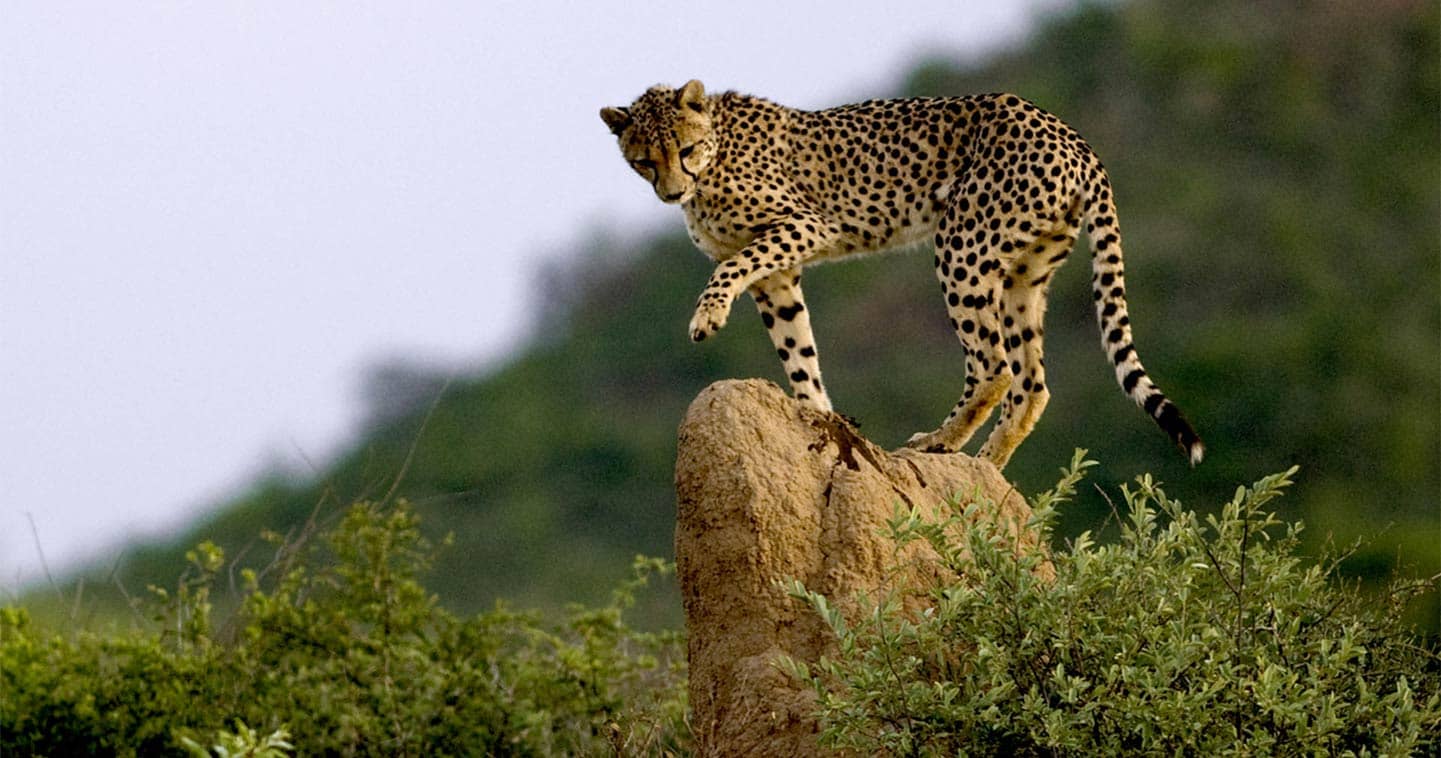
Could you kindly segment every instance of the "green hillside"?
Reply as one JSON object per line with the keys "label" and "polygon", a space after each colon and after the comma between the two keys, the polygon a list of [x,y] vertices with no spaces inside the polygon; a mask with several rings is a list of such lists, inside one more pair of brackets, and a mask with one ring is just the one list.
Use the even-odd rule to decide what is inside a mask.
{"label": "green hillside", "polygon": [[[1299,464],[1298,484],[1281,505],[1283,517],[1304,517],[1312,547],[1372,536],[1344,566],[1356,576],[1441,573],[1441,21],[1436,3],[1328,4],[1306,12],[1284,3],[1162,1],[1085,7],[1047,22],[1022,49],[972,68],[935,58],[915,68],[898,94],[940,95],[1005,90],[1025,95],[1080,129],[1105,161],[1115,185],[1128,256],[1128,293],[1139,351],[1156,380],[1189,416],[1209,446],[1207,461],[1194,471],[1116,387],[1092,319],[1085,257],[1062,269],[1053,285],[1047,342],[1053,402],[1006,472],[1027,492],[1049,484],[1077,446],[1103,464],[1091,479],[1106,488],[1150,470],[1183,502],[1223,502],[1237,484]],[[262,529],[298,531],[311,516],[326,522],[357,498],[406,497],[431,531],[455,535],[427,584],[458,612],[487,607],[502,596],[522,606],[596,600],[626,572],[633,554],[671,554],[675,428],[689,400],[712,380],[739,376],[783,377],[747,298],[722,334],[698,346],[686,340],[685,323],[710,267],[684,236],[678,214],[673,233],[630,244],[627,230],[610,230],[574,261],[557,268],[539,295],[541,337],[509,363],[479,375],[447,378],[394,368],[382,378],[391,398],[368,433],[311,479],[268,478],[170,543],[135,547],[111,579],[104,570],[87,581],[86,606],[101,614],[122,606],[115,585],[174,584],[184,549],[207,537],[249,566],[269,563],[275,549],[257,538]],[[807,291],[833,400],[877,442],[896,447],[913,431],[933,429],[962,391],[963,364],[925,252],[822,267],[807,275]],[[1094,489],[1065,510],[1062,533],[1100,528],[1112,509]],[[657,619],[674,624],[679,604],[661,601]],[[55,597],[48,589],[30,598],[40,611]],[[1434,597],[1421,616],[1434,626],[1439,610]]]}

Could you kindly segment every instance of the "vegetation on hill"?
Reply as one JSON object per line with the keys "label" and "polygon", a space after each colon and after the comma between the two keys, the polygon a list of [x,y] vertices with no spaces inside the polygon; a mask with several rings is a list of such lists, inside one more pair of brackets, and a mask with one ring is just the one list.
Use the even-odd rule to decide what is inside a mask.
{"label": "vegetation on hill", "polygon": [[635,632],[621,617],[653,573],[670,570],[663,561],[637,559],[634,577],[618,586],[609,604],[596,608],[572,607],[560,623],[501,608],[462,619],[444,610],[419,582],[434,554],[408,505],[352,505],[335,527],[278,542],[283,557],[258,572],[245,572],[242,607],[225,622],[213,618],[212,593],[222,581],[226,556],[210,542],[189,551],[190,569],[175,592],[158,591],[144,606],[156,616],[148,630],[123,636],[84,632],[55,635],[36,626],[21,608],[0,610],[0,754],[150,756],[200,754],[213,744],[239,755],[283,755],[291,745],[303,755],[404,756],[461,755],[673,755],[687,747],[684,648],[679,634]]}
{"label": "vegetation on hill", "polygon": [[[1118,542],[1100,546],[1087,533],[1049,554],[1040,547],[1015,549],[1005,519],[975,517],[988,503],[963,501],[948,518],[975,525],[958,541],[953,527],[900,506],[889,527],[898,549],[910,540],[927,540],[958,577],[895,591],[934,603],[921,613],[902,613],[895,598],[880,597],[844,618],[830,601],[797,585],[793,592],[824,616],[837,637],[833,655],[781,666],[815,687],[821,742],[866,754],[1085,755],[1427,754],[1441,744],[1441,655],[1404,628],[1395,612],[1422,583],[1394,582],[1389,604],[1372,606],[1328,579],[1334,562],[1311,562],[1296,555],[1298,526],[1283,524],[1263,508],[1288,482],[1289,471],[1241,489],[1217,516],[1203,520],[1166,498],[1147,476],[1124,491]],[[154,625],[127,634],[53,633],[33,624],[24,610],[0,607],[0,753],[24,755],[210,755],[346,755],[682,755],[695,747],[688,714],[681,634],[638,632],[622,618],[651,574],[670,570],[664,560],[636,559],[634,573],[602,608],[571,607],[561,623],[501,608],[463,618],[444,610],[420,582],[434,554],[408,505],[352,505],[334,527],[273,540],[280,557],[260,570],[241,573],[241,607],[225,621],[216,620],[211,601],[227,563],[219,548],[204,542],[187,555],[191,567],[174,592],[153,591]],[[1078,452],[1057,487],[1033,499],[1032,525],[1048,533],[1063,500],[1074,495],[1086,462]],[[1042,560],[1055,567],[1054,582],[1036,576]]]}
{"label": "vegetation on hill", "polygon": [[[1076,445],[1108,463],[1094,478],[1105,489],[1151,470],[1185,503],[1212,502],[1234,482],[1299,464],[1296,489],[1281,515],[1306,519],[1308,548],[1369,538],[1340,568],[1350,577],[1427,576],[1441,572],[1441,372],[1441,126],[1441,14],[1431,1],[1301,6],[1233,0],[1207,4],[1153,0],[1124,4],[1089,4],[1048,21],[1024,48],[975,68],[932,59],[909,75],[903,93],[932,95],[1007,90],[1024,94],[1080,129],[1107,163],[1115,185],[1128,258],[1128,291],[1139,350],[1161,386],[1184,409],[1209,444],[1207,461],[1193,471],[1115,386],[1091,316],[1085,259],[1064,267],[1053,281],[1046,358],[1054,395],[1047,414],[1006,471],[1026,491],[1037,491]],[[541,292],[539,337],[499,369],[455,378],[395,366],[377,378],[385,391],[371,426],[352,448],[311,477],[274,476],[212,513],[174,542],[139,547],[87,581],[80,614],[126,612],[117,585],[136,595],[148,584],[171,586],[184,549],[210,539],[243,567],[265,566],[275,557],[261,530],[296,531],[312,520],[332,525],[351,500],[401,495],[413,503],[432,539],[454,534],[454,545],[436,557],[430,585],[447,608],[466,613],[490,607],[501,596],[526,606],[598,601],[635,554],[669,555],[672,536],[674,429],[689,399],[712,379],[746,376],[781,378],[775,356],[744,299],[728,329],[700,346],[687,342],[684,326],[710,267],[679,230],[633,243],[601,235],[582,257],[552,271]],[[892,446],[940,421],[962,389],[963,364],[925,254],[854,261],[807,273],[807,291],[832,396],[872,439]],[[1104,522],[1110,506],[1087,491],[1061,512],[1056,534],[1069,538]],[[48,589],[26,599],[37,615],[69,615],[77,605],[73,584],[60,602]],[[679,621],[673,598],[645,611],[661,624]],[[1433,592],[1415,616],[1434,630],[1441,608]],[[214,602],[234,607],[244,594],[218,587]]]}
{"label": "vegetation on hill", "polygon": [[[1281,522],[1265,508],[1290,483],[1291,470],[1239,489],[1218,514],[1203,520],[1171,500],[1146,475],[1122,490],[1118,541],[1103,546],[1084,533],[1059,551],[1014,545],[1003,519],[985,517],[995,503],[963,501],[941,522],[901,507],[888,526],[898,545],[921,540],[934,548],[954,574],[927,587],[895,587],[893,596],[867,598],[849,619],[836,611],[834,601],[796,584],[792,592],[825,617],[838,640],[836,652],[813,664],[788,660],[786,669],[815,688],[823,744],[863,755],[1169,755],[1423,755],[1441,748],[1441,655],[1418,646],[1387,606],[1369,607],[1327,581],[1335,563],[1309,563],[1296,556],[1300,526]],[[1032,525],[1046,533],[1054,522],[1057,505],[1072,496],[1088,462],[1078,453],[1056,489],[1035,498]],[[1399,581],[1391,586],[1391,611],[1425,583]],[[903,611],[901,600],[919,594],[927,605],[922,612]],[[974,525],[956,539],[952,521]]]}

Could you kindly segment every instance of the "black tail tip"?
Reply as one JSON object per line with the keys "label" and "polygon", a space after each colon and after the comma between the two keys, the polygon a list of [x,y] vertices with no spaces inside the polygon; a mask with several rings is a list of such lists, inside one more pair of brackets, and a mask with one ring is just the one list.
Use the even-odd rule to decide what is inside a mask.
{"label": "black tail tip", "polygon": [[1165,399],[1156,410],[1154,417],[1159,426],[1172,438],[1188,459],[1192,467],[1198,465],[1204,457],[1205,446],[1189,423],[1174,404]]}

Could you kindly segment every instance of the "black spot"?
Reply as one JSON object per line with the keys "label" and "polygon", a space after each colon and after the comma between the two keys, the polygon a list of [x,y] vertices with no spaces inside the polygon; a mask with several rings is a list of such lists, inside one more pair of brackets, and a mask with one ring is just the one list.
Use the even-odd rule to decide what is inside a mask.
{"label": "black spot", "polygon": [[761,316],[764,326],[768,329],[773,328],[775,321],[774,316],[769,312],[762,312]]}
{"label": "black spot", "polygon": [[790,374],[790,379],[794,382],[803,382],[809,379],[809,376],[805,370],[801,369],[798,369]]}
{"label": "black spot", "polygon": [[805,307],[803,303],[795,303],[791,305],[778,308],[775,315],[788,322],[793,320]]}
{"label": "black spot", "polygon": [[1128,394],[1132,392],[1141,378],[1145,376],[1145,370],[1138,368],[1128,373],[1122,383],[1123,390]]}
{"label": "black spot", "polygon": [[799,352],[800,355],[804,357],[814,357],[816,354],[816,349],[812,346],[804,346]]}

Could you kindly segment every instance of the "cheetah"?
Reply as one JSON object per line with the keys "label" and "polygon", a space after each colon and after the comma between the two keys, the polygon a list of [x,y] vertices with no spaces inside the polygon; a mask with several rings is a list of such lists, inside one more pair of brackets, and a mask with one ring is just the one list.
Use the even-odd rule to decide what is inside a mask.
{"label": "cheetah", "polygon": [[913,435],[906,445],[929,452],[957,452],[999,406],[1000,418],[979,453],[1002,468],[1036,424],[1050,397],[1043,359],[1043,320],[1050,277],[1070,253],[1084,226],[1092,251],[1092,295],[1104,346],[1120,386],[1197,465],[1205,448],[1188,421],[1148,376],[1134,348],[1126,303],[1119,227],[1108,175],[1089,145],[1067,124],[1023,98],[1009,94],[868,101],[825,110],[802,111],[734,91],[712,96],[694,79],[678,89],[657,84],[629,105],[599,111],[630,165],[664,203],[681,205],[691,240],[718,265],[703,288],[688,328],[691,340],[702,341],[725,325],[733,302],[744,290],[751,293],[798,402],[823,411],[831,410],[801,289],[801,269],[809,264],[933,241],[935,266],[950,320],[965,352],[964,394],[937,430]]}

